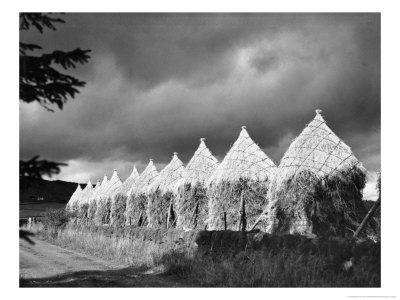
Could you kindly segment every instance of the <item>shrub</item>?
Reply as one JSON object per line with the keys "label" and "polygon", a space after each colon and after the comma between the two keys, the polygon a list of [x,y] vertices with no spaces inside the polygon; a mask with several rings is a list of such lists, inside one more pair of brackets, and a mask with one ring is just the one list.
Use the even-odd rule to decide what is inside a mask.
{"label": "shrub", "polygon": [[51,238],[55,238],[57,236],[57,232],[61,229],[65,227],[65,226],[69,221],[71,219],[76,218],[76,213],[74,212],[69,212],[64,209],[54,209],[50,208],[45,211],[43,221],[42,221],[45,233],[47,233]]}
{"label": "shrub", "polygon": [[56,209],[50,208],[45,211],[44,215],[43,224],[45,228],[52,227],[56,227],[56,228],[64,226],[69,220],[69,218],[75,217],[75,213],[70,213],[63,209]]}

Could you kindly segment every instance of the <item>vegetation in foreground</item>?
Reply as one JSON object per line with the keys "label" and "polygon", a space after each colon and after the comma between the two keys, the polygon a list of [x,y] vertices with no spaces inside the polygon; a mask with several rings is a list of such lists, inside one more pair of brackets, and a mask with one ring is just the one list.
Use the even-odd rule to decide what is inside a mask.
{"label": "vegetation in foreground", "polygon": [[[376,264],[377,258],[372,262],[370,257],[362,257],[352,264],[347,270],[343,264],[336,264],[328,260],[326,256],[321,253],[304,253],[296,250],[283,248],[278,251],[252,250],[224,253],[220,255],[209,255],[202,253],[188,243],[162,242],[149,238],[145,240],[141,238],[132,239],[125,236],[107,235],[101,230],[85,227],[78,227],[72,224],[66,224],[65,218],[61,218],[62,222],[55,222],[54,218],[43,225],[39,224],[32,228],[39,236],[59,246],[79,251],[106,259],[119,261],[141,270],[156,270],[164,276],[172,276],[187,286],[210,287],[380,287],[380,265]],[[143,228],[144,234],[151,234],[151,232]]]}

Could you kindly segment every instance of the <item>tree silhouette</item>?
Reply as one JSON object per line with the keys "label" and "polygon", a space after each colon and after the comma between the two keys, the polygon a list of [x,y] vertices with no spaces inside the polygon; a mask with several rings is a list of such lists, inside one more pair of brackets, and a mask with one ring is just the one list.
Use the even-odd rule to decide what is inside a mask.
{"label": "tree silhouette", "polygon": [[35,155],[32,159],[22,162],[24,163],[20,163],[20,168],[19,172],[20,176],[28,176],[33,177],[39,179],[44,175],[52,176],[52,174],[58,174],[60,171],[60,166],[64,166],[68,165],[64,163],[55,162],[44,160],[38,160],[39,156],[38,154],[36,157]]}
{"label": "tree silhouette", "polygon": [[[54,112],[53,107],[56,106],[62,111],[64,105],[70,98],[74,98],[79,91],[78,88],[85,87],[85,82],[68,74],[60,73],[60,69],[66,70],[71,68],[75,68],[77,64],[83,64],[88,62],[90,50],[81,50],[80,48],[70,51],[65,51],[57,50],[50,53],[33,54],[34,51],[42,50],[42,46],[35,44],[28,44],[20,41],[19,45],[20,67],[19,83],[20,101],[28,103],[36,102],[49,111]],[[46,29],[56,30],[55,24],[66,23],[63,19],[54,16],[50,13],[46,14],[42,13],[19,13],[20,22],[19,29],[24,30],[36,29],[41,33]],[[66,164],[44,160],[38,160],[38,156],[36,156],[27,161],[20,160],[20,176],[29,176],[40,178],[45,174],[51,177],[52,174],[57,174],[61,171],[59,167]]]}
{"label": "tree silhouette", "polygon": [[[46,53],[39,55],[29,55],[27,54],[43,48],[36,44],[28,44],[20,42],[19,46],[20,58],[20,100],[29,103],[36,101],[45,108],[53,112],[53,110],[50,106],[57,105],[60,110],[70,97],[74,98],[76,93],[79,93],[78,88],[84,86],[85,82],[78,79],[72,76],[59,72],[55,67],[60,66],[65,69],[75,68],[77,63],[82,64],[87,63],[90,57],[88,54],[91,50],[82,50],[79,48],[68,52],[57,50],[50,53]],[[32,27],[36,28],[42,34],[45,27],[56,31],[54,23],[65,23],[61,18],[54,18],[48,15],[39,13],[20,13],[20,30],[28,30]]]}

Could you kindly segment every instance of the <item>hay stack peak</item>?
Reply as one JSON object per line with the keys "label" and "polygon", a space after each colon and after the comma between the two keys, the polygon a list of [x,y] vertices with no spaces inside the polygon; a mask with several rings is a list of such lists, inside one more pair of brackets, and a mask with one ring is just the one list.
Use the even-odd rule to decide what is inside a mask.
{"label": "hay stack peak", "polygon": [[178,157],[178,153],[174,152],[171,160],[167,166],[160,172],[157,178],[149,187],[148,193],[154,192],[159,189],[162,194],[169,192],[175,191],[176,185],[183,175],[184,170],[184,166],[182,162]]}
{"label": "hay stack peak", "polygon": [[136,182],[140,176],[135,165],[134,165],[133,169],[131,173],[128,178],[127,178],[116,192],[116,193],[120,193],[126,195],[129,190],[135,185],[136,185]]}
{"label": "hay stack peak", "polygon": [[139,171],[138,173],[137,169],[135,164],[130,175],[128,178],[135,178],[139,176]]}
{"label": "hay stack peak", "polygon": [[85,188],[84,188],[80,197],[80,203],[82,204],[86,202],[87,202],[88,198],[88,197],[93,190],[93,187],[91,181],[89,180]]}
{"label": "hay stack peak", "polygon": [[100,188],[101,187],[101,183],[100,179],[98,179],[95,186],[92,191],[92,192],[89,196],[89,200],[90,200],[92,196],[96,193],[97,193],[97,192]]}
{"label": "hay stack peak", "polygon": [[223,181],[236,181],[240,179],[247,179],[257,181],[263,181],[273,177],[276,171],[276,166],[274,163],[260,148],[251,138],[247,131],[246,126],[242,126],[242,128],[238,138],[233,145],[208,181],[209,184],[217,184]]}
{"label": "hay stack peak", "polygon": [[73,203],[82,192],[83,191],[80,185],[81,184],[78,184],[76,189],[74,193],[72,194],[70,202],[72,200]]}
{"label": "hay stack peak", "polygon": [[346,170],[355,166],[365,171],[365,169],[352,152],[350,147],[343,142],[327,125],[321,114],[323,110],[317,109],[316,114],[314,118],[291,144],[281,160],[277,177],[278,184],[304,170],[310,171],[319,178],[339,175],[341,170]]}
{"label": "hay stack peak", "polygon": [[72,198],[74,202],[78,197],[79,197],[83,190],[82,189],[80,184],[78,184],[76,189],[72,196],[71,195],[71,200]]}
{"label": "hay stack peak", "polygon": [[204,183],[210,177],[217,167],[219,163],[217,159],[213,155],[206,145],[205,142],[205,138],[200,138],[200,144],[195,152],[193,156],[188,163],[185,169],[183,176],[183,184],[190,184],[194,185],[198,183]]}
{"label": "hay stack peak", "polygon": [[111,196],[122,184],[122,182],[119,176],[117,171],[114,169],[113,173],[110,179],[107,184],[107,188],[105,190],[105,195],[107,196]]}
{"label": "hay stack peak", "polygon": [[366,170],[354,155],[351,150],[327,125],[322,115],[322,111],[318,109],[314,118],[291,144],[282,158],[275,178],[272,183],[269,196],[271,200],[267,209],[269,215],[267,231],[272,232],[276,231],[305,234],[344,234],[347,228],[355,228],[360,214],[364,214],[365,208],[362,202],[362,190],[365,185]]}
{"label": "hay stack peak", "polygon": [[66,208],[70,211],[72,210],[73,205],[80,196],[82,192],[82,188],[81,188],[80,184],[78,184],[76,189],[72,195],[71,195],[70,199],[67,204]]}
{"label": "hay stack peak", "polygon": [[97,201],[99,196],[104,194],[108,186],[109,181],[107,175],[105,175],[104,174],[103,179],[100,184],[99,188],[96,193],[97,194],[91,195],[94,196],[96,201]]}
{"label": "hay stack peak", "polygon": [[105,176],[104,174],[103,179],[100,186],[103,188],[107,185],[108,181],[108,178],[106,174]]}
{"label": "hay stack peak", "polygon": [[108,179],[107,175],[105,175],[104,174],[103,179],[100,184],[99,189],[98,188],[95,194],[92,194],[92,198],[93,196],[94,198],[97,203],[99,195],[100,196],[103,195],[108,187],[109,180]]}
{"label": "hay stack peak", "polygon": [[145,193],[150,185],[156,180],[159,175],[159,173],[153,162],[153,159],[149,159],[149,163],[140,175],[135,183],[135,185],[131,187],[132,188],[127,191],[127,196],[133,195],[131,194],[137,195],[141,193]]}

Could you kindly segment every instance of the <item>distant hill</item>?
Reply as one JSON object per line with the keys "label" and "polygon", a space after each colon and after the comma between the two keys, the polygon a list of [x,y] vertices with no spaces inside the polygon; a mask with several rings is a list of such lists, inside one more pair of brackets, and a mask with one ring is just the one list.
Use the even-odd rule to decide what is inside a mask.
{"label": "distant hill", "polygon": [[[68,182],[59,180],[52,181],[21,176],[19,189],[20,193],[20,203],[35,202],[39,203],[44,202],[67,203],[73,193],[77,187],[77,183]],[[87,184],[81,184],[81,187],[84,188]]]}

